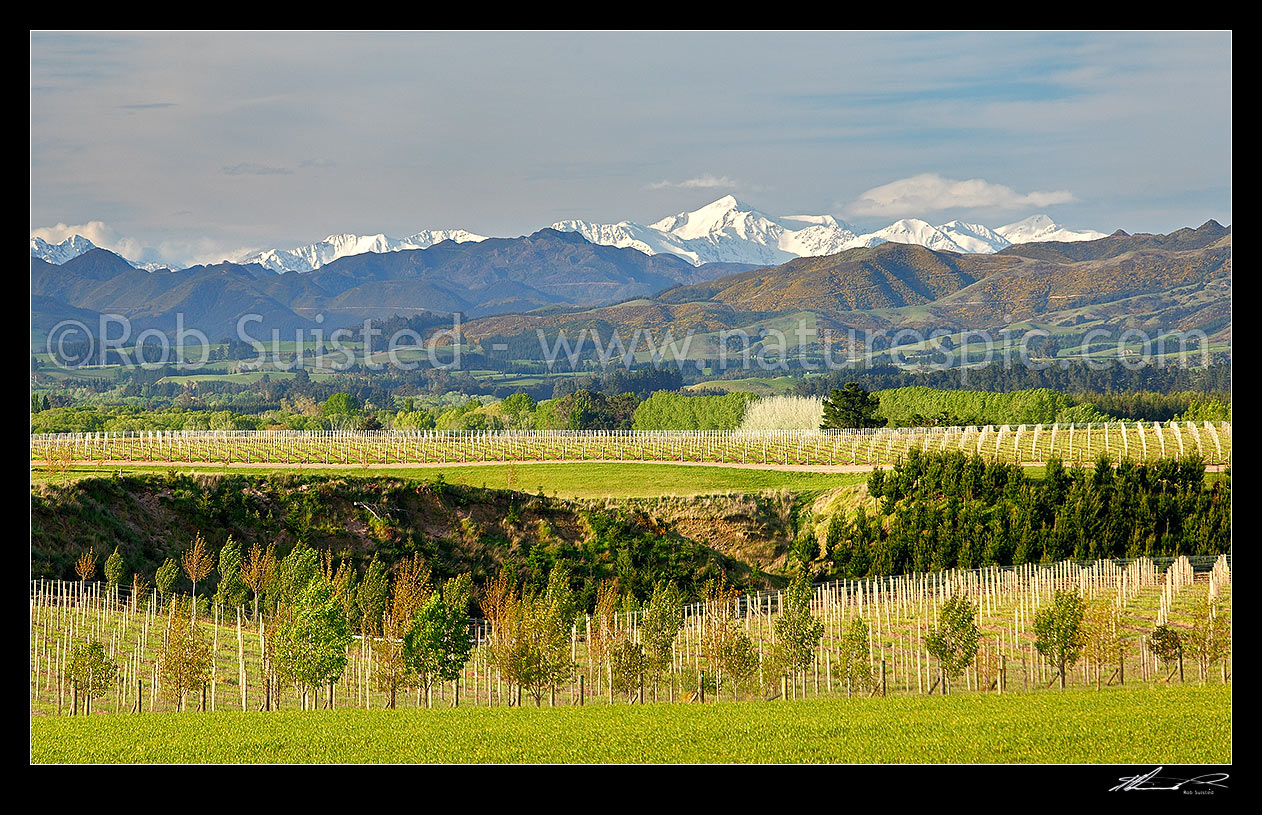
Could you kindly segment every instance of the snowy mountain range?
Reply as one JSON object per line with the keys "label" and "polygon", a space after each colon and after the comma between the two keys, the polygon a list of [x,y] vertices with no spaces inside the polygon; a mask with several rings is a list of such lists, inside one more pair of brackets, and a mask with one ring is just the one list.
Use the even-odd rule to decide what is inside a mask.
{"label": "snowy mountain range", "polygon": [[[41,259],[49,263],[60,265],[97,247],[89,239],[76,234],[57,244],[52,244],[39,237],[30,238],[31,257]],[[129,264],[134,268],[138,268],[150,271],[169,269],[168,265],[153,263],[139,263],[123,258]]]}
{"label": "snowy mountain range", "polygon": [[[1042,214],[996,228],[955,220],[936,226],[920,219],[904,219],[870,233],[828,215],[769,216],[729,195],[696,210],[677,214],[647,225],[623,221],[612,225],[568,219],[551,225],[554,230],[577,233],[593,244],[636,249],[647,254],[673,254],[696,265],[717,262],[776,265],[798,257],[823,256],[858,247],[871,247],[888,242],[918,244],[934,250],[969,254],[993,253],[1017,243],[1090,241],[1107,236],[1099,231],[1069,231]],[[267,249],[238,258],[235,263],[255,263],[278,273],[313,271],[337,259],[355,255],[427,248],[443,241],[480,242],[487,237],[459,229],[424,230],[400,239],[376,235],[336,234],[314,244],[287,249]],[[89,240],[76,235],[57,245],[31,237],[31,255],[59,265],[93,248]],[[139,268],[164,268],[158,264],[131,264]]]}
{"label": "snowy mountain range", "polygon": [[79,235],[74,235],[58,244],[51,244],[39,237],[34,237],[30,239],[32,257],[38,257],[50,263],[60,265],[94,248],[94,244],[86,238]]}
{"label": "snowy mountain range", "polygon": [[855,227],[830,216],[798,215],[770,217],[728,195],[698,210],[669,217],[647,226],[627,222],[598,224],[573,219],[552,224],[554,229],[577,232],[593,243],[635,248],[650,253],[668,252],[685,258],[698,265],[709,262],[739,262],[775,265],[797,257],[826,255],[858,247],[869,247],[888,242],[918,244],[934,250],[964,253],[994,253],[1016,243],[1036,241],[1086,241],[1105,237],[1104,233],[1092,231],[1070,231],[1054,223],[1047,215],[1038,215],[995,229],[954,220],[936,227],[920,219],[905,219],[873,232],[862,233]]}
{"label": "snowy mountain range", "polygon": [[241,257],[237,262],[242,264],[255,263],[275,272],[297,271],[302,272],[311,271],[342,257],[370,253],[387,253],[415,249],[423,249],[447,240],[459,243],[484,241],[486,237],[463,230],[424,230],[401,239],[391,238],[383,234],[361,236],[348,233],[332,235],[320,242],[287,250],[271,249]]}
{"label": "snowy mountain range", "polygon": [[796,257],[833,254],[847,248],[857,237],[853,227],[830,216],[797,215],[771,218],[729,195],[697,210],[668,217],[647,226],[624,221],[617,224],[596,224],[579,220],[570,220],[553,223],[554,229],[579,233],[590,242],[624,248],[635,248],[650,254],[669,253],[685,258],[695,265],[711,262],[732,262],[775,265]]}

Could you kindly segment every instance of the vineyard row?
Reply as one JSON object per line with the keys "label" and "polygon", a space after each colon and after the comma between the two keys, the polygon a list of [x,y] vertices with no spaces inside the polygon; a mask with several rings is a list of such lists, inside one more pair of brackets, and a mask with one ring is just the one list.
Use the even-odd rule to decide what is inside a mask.
{"label": "vineyard row", "polygon": [[610,461],[792,465],[862,465],[893,464],[914,448],[929,451],[958,450],[1012,462],[1038,464],[1055,457],[1069,462],[1090,462],[1103,453],[1115,460],[1145,461],[1194,453],[1213,466],[1231,462],[1231,422],[1173,422],[1165,423],[1112,423],[836,430],[708,431],[367,431],[143,431],[73,434],[37,434],[30,437],[32,463],[128,462],[375,465],[441,463],[569,461]]}

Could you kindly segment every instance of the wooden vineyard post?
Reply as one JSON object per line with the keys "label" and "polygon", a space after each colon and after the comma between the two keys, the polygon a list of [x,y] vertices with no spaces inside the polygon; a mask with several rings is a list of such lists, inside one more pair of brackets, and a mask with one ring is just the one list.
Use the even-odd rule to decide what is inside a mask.
{"label": "wooden vineyard post", "polygon": [[578,705],[583,707],[585,699],[585,675],[580,673],[578,679]]}
{"label": "wooden vineyard post", "polygon": [[215,710],[217,678],[216,675],[216,658],[218,651],[218,641],[220,622],[219,610],[216,606],[212,612],[212,621],[214,625],[213,634],[213,643],[211,653],[211,673],[210,696],[209,701],[210,705],[209,710],[213,712]]}
{"label": "wooden vineyard post", "polygon": [[272,683],[266,657],[265,625],[261,615],[259,618],[259,632],[260,664],[262,667],[262,672],[264,687],[264,695],[263,710],[268,711],[272,710]]}
{"label": "wooden vineyard post", "polygon": [[237,609],[237,629],[240,691],[241,695],[241,704],[243,712],[247,710],[247,680],[244,659],[244,654],[243,635],[241,623],[241,610],[239,606]]}

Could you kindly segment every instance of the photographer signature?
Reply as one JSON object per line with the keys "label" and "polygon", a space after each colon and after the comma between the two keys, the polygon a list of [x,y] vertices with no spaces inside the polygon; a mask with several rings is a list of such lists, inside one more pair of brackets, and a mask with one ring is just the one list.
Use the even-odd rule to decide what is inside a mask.
{"label": "photographer signature", "polygon": [[1164,768],[1158,767],[1149,773],[1118,778],[1121,783],[1109,790],[1114,791],[1154,790],[1169,791],[1177,791],[1187,787],[1207,787],[1213,789],[1227,789],[1226,785],[1221,783],[1229,778],[1228,773],[1211,773],[1185,779],[1158,775]]}

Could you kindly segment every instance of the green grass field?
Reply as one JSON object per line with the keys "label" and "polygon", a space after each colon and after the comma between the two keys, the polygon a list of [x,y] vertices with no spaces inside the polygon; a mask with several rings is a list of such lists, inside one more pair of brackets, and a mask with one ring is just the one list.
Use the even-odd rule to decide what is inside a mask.
{"label": "green grass field", "polygon": [[[614,498],[706,495],[730,492],[746,493],[782,489],[798,492],[816,492],[866,481],[867,473],[820,473],[704,466],[627,462],[623,463],[534,463],[406,467],[330,468],[318,466],[228,467],[228,471],[250,473],[283,472],[321,473],[341,477],[360,475],[383,476],[432,481],[441,476],[448,483],[500,489],[512,488],[516,490],[572,498]],[[98,467],[73,466],[64,474],[49,475],[43,467],[31,467],[32,483],[121,474],[182,472],[219,473],[226,471],[222,465],[180,466],[125,465]]]}
{"label": "green grass field", "polygon": [[345,762],[350,763],[646,762],[829,763],[1221,763],[1231,762],[1231,687],[1188,685],[1023,694],[779,702],[756,702],[537,709],[473,708],[430,710],[111,715],[31,718],[31,760],[36,763],[90,762],[257,763]]}
{"label": "green grass field", "polygon": [[[708,495],[727,492],[744,493],[783,489],[799,493],[810,493],[866,482],[868,472],[827,473],[731,467],[630,462],[613,463],[532,463],[407,467],[329,468],[318,465],[261,467],[229,466],[228,471],[252,473],[283,472],[320,473],[337,476],[370,475],[432,481],[440,475],[449,483],[500,489],[510,488],[510,471],[513,490],[537,492],[568,498],[618,498]],[[59,483],[80,478],[108,476],[115,473],[129,474],[181,472],[200,473],[225,473],[223,465],[122,465],[109,466],[77,465],[52,475],[40,464],[31,467],[31,483]],[[1029,478],[1042,478],[1046,469],[1041,465],[1024,468]],[[1226,479],[1225,472],[1206,472],[1207,484]]]}

